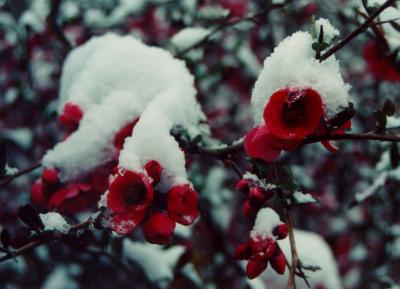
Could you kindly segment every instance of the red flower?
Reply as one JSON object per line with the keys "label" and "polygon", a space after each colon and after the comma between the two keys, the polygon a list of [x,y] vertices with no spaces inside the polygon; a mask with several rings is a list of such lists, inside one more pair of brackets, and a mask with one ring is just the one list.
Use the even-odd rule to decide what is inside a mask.
{"label": "red flower", "polygon": [[368,71],[372,74],[375,79],[379,81],[384,81],[384,80],[392,82],[396,82],[400,81],[400,74],[391,63],[388,58],[385,50],[379,43],[371,42],[364,46],[363,51],[363,56],[366,62]]}
{"label": "red flower", "polygon": [[107,197],[107,206],[115,213],[131,212],[140,211],[148,208],[153,198],[153,189],[147,177],[143,174],[128,170],[122,170],[112,181],[109,188],[109,193]]}
{"label": "red flower", "polygon": [[183,185],[177,185],[170,189],[167,196],[167,212],[171,219],[183,225],[189,225],[193,223],[199,214],[198,207],[197,209],[198,196],[197,192],[192,189],[189,184]]}
{"label": "red flower", "polygon": [[296,148],[301,142],[297,140],[292,140],[280,139],[275,137],[271,134],[266,126],[261,125],[254,128],[248,132],[245,138],[244,143],[244,147],[246,154],[253,158],[258,158],[268,162],[274,161],[280,154],[282,150],[290,150]]}
{"label": "red flower", "polygon": [[166,214],[158,212],[152,214],[148,221],[144,224],[143,228],[143,232],[145,237],[148,242],[155,244],[163,245],[164,244],[168,244],[171,240],[175,227],[175,222],[169,218]]}
{"label": "red flower", "polygon": [[294,140],[301,140],[308,135],[312,134],[319,124],[324,112],[322,100],[318,92],[310,88],[284,88],[276,92],[271,96],[269,101],[264,110],[264,119],[269,132],[276,138]]}
{"label": "red flower", "polygon": [[107,196],[107,205],[114,214],[110,220],[110,225],[112,230],[120,234],[129,234],[143,218],[153,199],[153,189],[147,177],[143,174],[127,170],[121,170],[117,176],[112,181],[109,188],[109,192]]}
{"label": "red flower", "polygon": [[131,122],[128,123],[118,131],[114,138],[114,141],[113,141],[115,148],[119,151],[123,148],[123,144],[124,144],[126,138],[132,135],[133,130],[135,126],[138,121],[138,117]]}
{"label": "red flower", "polygon": [[154,160],[150,160],[152,161],[147,162],[144,168],[145,169],[147,174],[151,177],[153,181],[153,185],[155,185],[160,181],[163,169],[158,161]]}
{"label": "red flower", "polygon": [[64,106],[62,114],[59,117],[59,121],[67,128],[72,130],[76,129],[83,115],[83,113],[79,106],[75,104],[68,102],[64,105]]}
{"label": "red flower", "polygon": [[94,190],[90,185],[83,183],[72,183],[60,189],[53,193],[49,199],[48,204],[49,208],[57,208],[60,212],[74,213],[88,209],[96,203],[100,197],[100,193]]}

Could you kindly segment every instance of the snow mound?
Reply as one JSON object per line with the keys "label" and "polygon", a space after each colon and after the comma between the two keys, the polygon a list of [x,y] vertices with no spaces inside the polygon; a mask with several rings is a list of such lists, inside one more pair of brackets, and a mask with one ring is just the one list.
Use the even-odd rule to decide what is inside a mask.
{"label": "snow mound", "polygon": [[116,149],[113,145],[113,139],[117,132],[127,124],[140,117],[131,137],[126,140],[125,145],[120,154],[118,166],[142,172],[144,164],[149,160],[158,160],[164,169],[163,180],[170,182],[184,182],[186,178],[184,155],[170,132],[173,127],[178,125],[186,129],[191,137],[209,130],[198,125],[205,118],[195,97],[194,80],[183,61],[175,59],[170,53],[160,48],[147,46],[132,36],[120,36],[109,33],[103,36],[96,37],[71,52],[64,65],[61,80],[59,113],[66,102],[77,104],[84,113],[77,130],[47,153],[43,159],[44,166],[58,168],[63,181],[73,180],[86,175],[92,170],[118,156]]}

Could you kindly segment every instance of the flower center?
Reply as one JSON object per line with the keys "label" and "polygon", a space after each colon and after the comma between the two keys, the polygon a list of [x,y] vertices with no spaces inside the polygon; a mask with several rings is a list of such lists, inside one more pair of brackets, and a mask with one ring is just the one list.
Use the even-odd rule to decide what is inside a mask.
{"label": "flower center", "polygon": [[136,205],[141,203],[145,200],[147,191],[145,186],[141,183],[133,183],[126,187],[122,195],[124,202],[127,206],[132,205]]}
{"label": "flower center", "polygon": [[293,126],[297,125],[303,121],[305,115],[306,105],[306,92],[303,90],[297,90],[289,92],[287,96],[286,102],[284,105],[282,117],[283,121],[288,125]]}

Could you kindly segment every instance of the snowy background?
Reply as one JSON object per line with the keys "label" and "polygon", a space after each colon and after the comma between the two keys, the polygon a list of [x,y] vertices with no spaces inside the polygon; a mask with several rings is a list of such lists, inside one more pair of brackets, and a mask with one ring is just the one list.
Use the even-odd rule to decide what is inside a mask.
{"label": "snowy background", "polygon": [[[2,179],[37,163],[60,169],[62,181],[68,183],[80,178],[88,178],[99,187],[91,200],[79,197],[87,190],[83,184],[73,183],[63,192],[57,214],[47,203],[37,199],[32,186],[41,176],[40,168],[0,188],[0,228],[7,228],[11,235],[12,246],[18,248],[35,238],[34,233],[18,220],[18,207],[33,202],[46,229],[60,232],[58,239],[16,258],[0,263],[0,288],[84,289],[97,288],[225,288],[282,289],[287,287],[288,271],[282,277],[269,268],[259,277],[250,281],[245,276],[245,263],[234,260],[233,253],[236,245],[247,240],[258,223],[267,236],[283,216],[282,206],[275,198],[268,204],[279,214],[264,225],[242,214],[243,195],[234,188],[238,178],[230,165],[211,156],[191,153],[191,147],[179,147],[170,131],[177,128],[191,141],[196,140],[213,147],[238,140],[256,124],[260,123],[266,99],[286,82],[317,87],[322,93],[328,119],[351,100],[356,110],[351,129],[357,132],[382,131],[382,108],[388,100],[396,105],[400,100],[399,50],[400,46],[399,22],[378,25],[389,55],[384,55],[376,49],[377,37],[371,28],[322,64],[316,61],[311,46],[320,26],[324,25],[325,41],[330,42],[351,32],[365,19],[366,7],[375,7],[385,1],[337,0],[248,1],[230,0],[63,0],[0,0],[0,123],[2,143],[1,152],[7,159]],[[387,142],[346,141],[337,143],[339,151],[333,155],[317,142],[280,155],[279,164],[296,187],[293,215],[297,248],[302,265],[313,270],[305,271],[312,289],[400,288],[400,181],[399,152],[397,146]],[[173,184],[190,184],[199,194],[200,217],[190,226],[176,225],[172,243],[164,247],[145,242],[141,229],[135,231],[125,238],[106,230],[80,230],[75,234],[67,234],[72,225],[87,220],[95,211],[109,173],[115,166],[140,171],[150,159],[157,159],[165,169],[156,190],[165,191]],[[72,133],[57,121],[65,103],[72,100],[85,112],[78,129]],[[112,145],[113,137],[126,122],[139,117],[133,133],[138,137],[127,138],[123,150]],[[386,118],[386,132],[399,132],[400,120],[396,112]],[[387,9],[377,21],[398,20],[400,12],[395,5]],[[243,153],[233,156],[244,172],[252,169]],[[287,259],[292,259],[287,238],[278,242]],[[296,276],[297,289],[308,288],[303,279]],[[51,20],[52,11],[59,4],[56,26]],[[65,38],[60,38],[55,26],[60,27]],[[262,12],[264,16],[243,19]]]}

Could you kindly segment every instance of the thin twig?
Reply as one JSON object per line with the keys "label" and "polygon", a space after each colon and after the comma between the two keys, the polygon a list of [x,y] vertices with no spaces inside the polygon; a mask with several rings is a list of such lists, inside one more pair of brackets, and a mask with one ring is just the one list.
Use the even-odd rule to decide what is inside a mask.
{"label": "thin twig", "polygon": [[181,51],[179,51],[176,55],[176,57],[180,58],[193,49],[198,48],[208,42],[212,36],[213,36],[220,31],[228,27],[231,27],[243,22],[248,21],[256,22],[257,19],[261,17],[265,16],[271,11],[275,9],[283,8],[286,4],[287,3],[282,3],[278,4],[273,4],[262,10],[254,14],[240,18],[235,19],[224,22],[218,25],[210,31],[210,32],[207,36],[190,46]]}
{"label": "thin twig", "polygon": [[[9,259],[11,259],[23,254],[28,251],[46,243],[52,240],[55,240],[65,235],[57,231],[54,231],[54,232],[47,234],[41,238],[35,240],[27,244],[0,257],[0,263]],[[69,231],[65,234],[67,234],[73,233],[82,229],[86,229],[87,228],[94,223],[94,220],[91,218],[86,221],[82,223],[76,224],[70,227]]]}
{"label": "thin twig", "polygon": [[28,168],[21,170],[16,173],[11,175],[4,179],[5,180],[0,181],[0,188],[5,186],[7,185],[15,179],[21,176],[31,172],[41,167],[41,164],[36,164]]}
{"label": "thin twig", "polygon": [[320,61],[326,60],[328,58],[339,50],[367,29],[371,24],[376,17],[387,8],[393,4],[396,0],[388,0],[384,3],[370,15],[369,16],[365,21],[365,22],[358,27],[353,31],[350,33],[335,45],[324,53],[320,58]]}
{"label": "thin twig", "polygon": [[285,217],[287,225],[289,229],[289,237],[291,252],[292,257],[291,268],[288,283],[288,287],[286,288],[291,289],[296,288],[295,279],[295,269],[292,268],[297,268],[298,261],[298,257],[295,240],[294,236],[293,223],[291,212],[289,208],[285,208]]}
{"label": "thin twig", "polygon": [[[347,133],[345,134],[329,134],[317,136],[312,136],[305,139],[300,145],[303,145],[325,141],[333,140],[337,141],[348,140],[360,140],[381,141],[400,142],[400,135],[389,135],[370,133]],[[200,154],[213,155],[211,156],[219,157],[237,152],[243,150],[243,144],[244,140],[242,139],[232,145],[213,147],[197,147],[196,152]]]}
{"label": "thin twig", "polygon": [[50,28],[57,38],[62,45],[66,54],[73,48],[73,46],[67,38],[64,33],[58,22],[58,18],[60,9],[62,2],[62,0],[52,0],[51,3],[51,10],[47,19]]}

